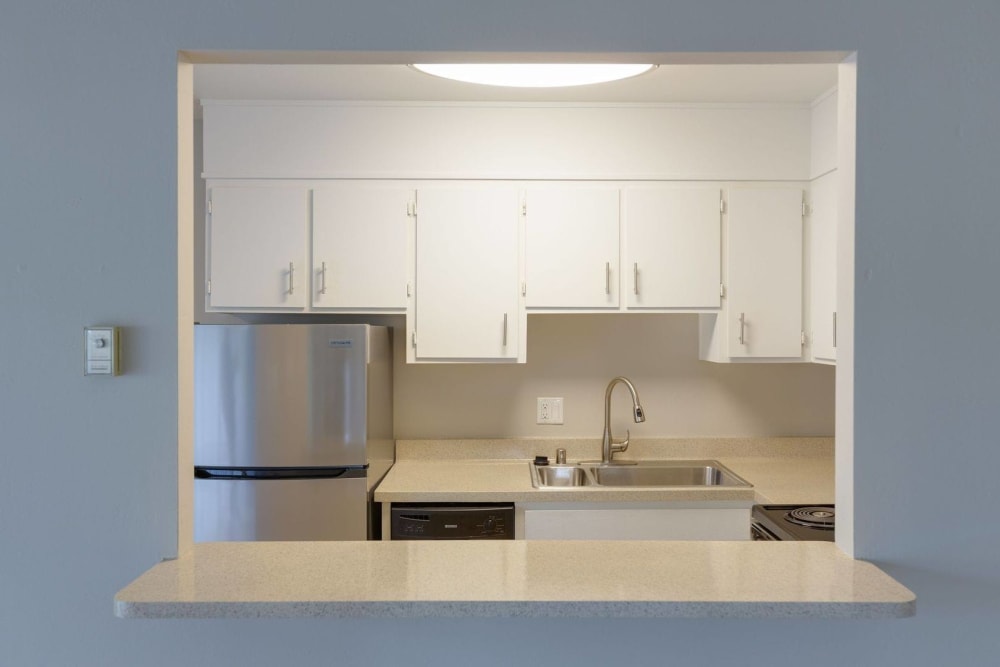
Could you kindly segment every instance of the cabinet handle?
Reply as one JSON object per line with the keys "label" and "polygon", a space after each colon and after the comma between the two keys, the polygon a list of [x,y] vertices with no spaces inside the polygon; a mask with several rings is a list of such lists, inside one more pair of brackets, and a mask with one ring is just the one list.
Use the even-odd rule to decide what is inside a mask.
{"label": "cabinet handle", "polygon": [[288,294],[290,295],[294,294],[294,263],[289,261],[289,285]]}
{"label": "cabinet handle", "polygon": [[508,319],[508,315],[505,311],[503,318],[503,331],[502,346],[505,347],[507,346],[507,339]]}
{"label": "cabinet handle", "polygon": [[633,271],[634,293],[635,295],[639,295],[639,287],[638,280],[639,276],[638,265],[636,261],[633,267]]}
{"label": "cabinet handle", "polygon": [[606,262],[606,294],[610,295],[610,262]]}
{"label": "cabinet handle", "polygon": [[832,314],[832,323],[833,329],[832,334],[833,348],[837,348],[837,314],[835,310]]}
{"label": "cabinet handle", "polygon": [[739,342],[741,345],[745,345],[745,313],[741,312],[739,318],[739,327],[740,325],[739,334]]}
{"label": "cabinet handle", "polygon": [[319,292],[321,295],[325,295],[327,292],[327,271],[325,262],[321,262],[321,274],[322,286]]}

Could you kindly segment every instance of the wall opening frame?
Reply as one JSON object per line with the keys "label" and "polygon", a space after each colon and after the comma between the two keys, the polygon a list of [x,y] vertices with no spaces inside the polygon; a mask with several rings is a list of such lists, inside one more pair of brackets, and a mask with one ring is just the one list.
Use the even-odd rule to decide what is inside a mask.
{"label": "wall opening frame", "polygon": [[857,53],[847,51],[738,53],[734,52],[696,53],[630,52],[599,53],[465,52],[184,51],[177,54],[177,228],[178,398],[177,421],[177,540],[175,557],[189,555],[193,546],[193,444],[195,220],[195,168],[194,67],[199,64],[307,65],[312,64],[406,64],[414,62],[649,62],[661,64],[838,64],[838,149],[837,153],[838,185],[837,315],[838,327],[835,402],[835,490],[838,519],[836,545],[847,555],[854,557],[854,276]]}

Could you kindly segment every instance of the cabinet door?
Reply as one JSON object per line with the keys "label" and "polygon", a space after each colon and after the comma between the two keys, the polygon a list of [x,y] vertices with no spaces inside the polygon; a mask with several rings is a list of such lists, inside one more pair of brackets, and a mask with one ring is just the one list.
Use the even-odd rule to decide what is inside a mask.
{"label": "cabinet door", "polygon": [[739,508],[715,509],[687,508],[651,509],[562,509],[558,510],[524,509],[523,539],[567,540],[750,540],[750,510]]}
{"label": "cabinet door", "polygon": [[299,187],[212,187],[210,194],[210,215],[208,229],[208,265],[207,274],[209,282],[208,306],[212,309],[299,309],[305,307],[309,288],[306,261],[306,232],[308,224],[308,189]]}
{"label": "cabinet door", "polygon": [[526,306],[530,308],[614,308],[618,307],[619,209],[619,190],[610,188],[551,186],[528,189],[526,196],[525,221],[525,250]]}
{"label": "cabinet door", "polygon": [[657,308],[676,308],[691,309],[716,308],[720,307],[721,250],[720,189],[706,187],[664,187],[630,188],[624,191],[625,285],[628,309]]}
{"label": "cabinet door", "polygon": [[836,296],[837,277],[836,266],[837,244],[837,189],[836,172],[834,171],[812,182],[808,222],[810,233],[810,306],[812,353],[816,360],[835,361]]}
{"label": "cabinet door", "polygon": [[728,349],[730,357],[800,357],[802,353],[802,192],[799,188],[737,187],[730,191],[728,211],[728,325]]}
{"label": "cabinet door", "polygon": [[347,184],[320,188],[313,191],[312,305],[317,308],[360,309],[404,309],[406,305],[408,207],[413,201],[413,190],[395,187]]}
{"label": "cabinet door", "polygon": [[417,195],[416,251],[415,356],[419,359],[517,359],[519,341],[518,229],[520,210],[519,192],[515,188],[475,186],[466,187],[419,189]]}

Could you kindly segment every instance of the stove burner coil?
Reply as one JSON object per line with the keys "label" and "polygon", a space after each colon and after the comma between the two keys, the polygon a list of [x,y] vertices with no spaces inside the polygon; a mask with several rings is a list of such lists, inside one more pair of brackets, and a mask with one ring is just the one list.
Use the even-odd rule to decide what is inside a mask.
{"label": "stove burner coil", "polygon": [[791,510],[786,514],[785,519],[790,522],[799,525],[812,528],[831,530],[835,529],[835,513],[832,508],[822,507],[802,507]]}

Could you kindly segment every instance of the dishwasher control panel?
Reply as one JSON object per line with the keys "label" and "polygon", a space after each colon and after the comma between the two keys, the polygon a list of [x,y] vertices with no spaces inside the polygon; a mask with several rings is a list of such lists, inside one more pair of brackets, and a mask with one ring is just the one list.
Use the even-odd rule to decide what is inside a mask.
{"label": "dishwasher control panel", "polygon": [[392,503],[391,508],[391,529],[390,536],[392,540],[458,540],[481,539],[514,539],[514,505],[510,504],[405,503]]}

